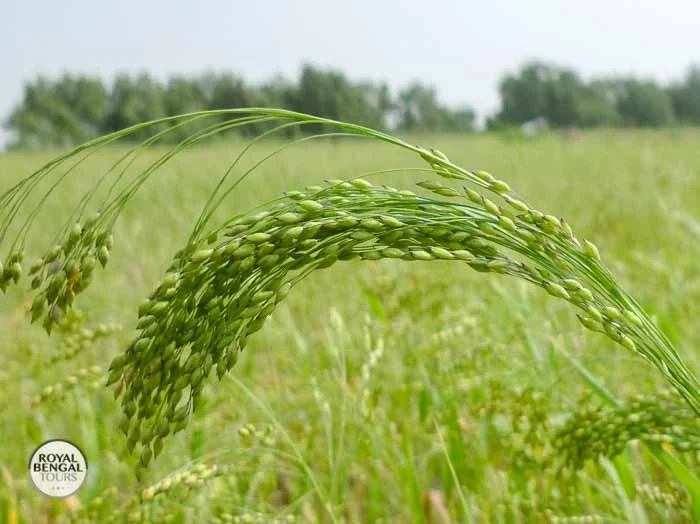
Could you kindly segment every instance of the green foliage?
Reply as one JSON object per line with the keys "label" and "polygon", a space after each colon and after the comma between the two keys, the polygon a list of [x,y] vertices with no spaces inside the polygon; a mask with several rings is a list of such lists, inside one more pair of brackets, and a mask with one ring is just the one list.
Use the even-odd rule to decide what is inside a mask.
{"label": "green foliage", "polygon": [[696,97],[700,97],[700,85],[692,67],[684,84],[671,88],[670,94],[653,81],[622,77],[605,79],[595,79],[586,83],[573,70],[536,61],[525,64],[517,73],[505,75],[500,84],[501,109],[492,125],[498,121],[514,124],[520,124],[539,117],[545,118],[552,127],[558,128],[575,126],[580,127],[603,126],[610,127],[622,124],[627,126],[656,127],[672,124],[676,119],[690,123],[695,122]]}
{"label": "green foliage", "polygon": [[[318,115],[337,120],[350,120],[360,124],[383,129],[385,125],[384,119],[387,107],[385,99],[388,95],[386,86],[374,86],[370,84],[352,84],[342,73],[335,71],[324,71],[306,64],[302,69],[298,87],[291,96],[288,107],[293,110],[305,113]],[[312,132],[320,132],[324,127],[320,124],[312,124],[307,129]]]}
{"label": "green foliage", "polygon": [[[99,79],[68,74],[54,81],[43,77],[27,83],[22,101],[5,122],[5,127],[16,135],[15,148],[39,148],[49,146],[68,146],[142,122],[180,114],[231,107],[277,107],[343,121],[350,121],[377,129],[394,129],[405,132],[469,132],[475,129],[476,113],[468,107],[447,107],[439,101],[436,90],[428,84],[416,81],[392,93],[386,83],[351,81],[341,71],[305,64],[296,83],[279,76],[254,86],[237,75],[209,73],[196,77],[172,76],[163,85],[146,73],[135,76],[119,74],[108,90]],[[537,61],[525,63],[515,74],[504,74],[499,87],[501,106],[499,112],[486,120],[489,130],[515,128],[528,121],[543,119],[553,128],[590,127],[659,127],[678,123],[695,125],[700,123],[700,67],[691,66],[683,80],[664,89],[653,81],[627,77],[595,79],[586,82],[572,69]],[[169,133],[168,140],[175,142],[202,128],[199,122]],[[249,138],[268,128],[263,122],[239,129]],[[132,135],[133,140],[143,140],[163,129],[153,127]],[[317,122],[294,130],[315,133],[327,129]]]}
{"label": "green foliage", "polygon": [[460,109],[452,111],[438,103],[436,91],[432,88],[419,83],[413,83],[399,92],[397,104],[398,116],[398,129],[404,131],[432,132],[437,131],[468,132],[474,128],[475,113],[468,109]]}
{"label": "green foliage", "polygon": [[[137,124],[144,121],[154,120],[166,116],[166,109],[163,87],[159,84],[146,73],[142,74],[135,78],[122,74],[115,79],[110,96],[110,111],[103,128],[108,131],[114,131]],[[155,128],[151,131],[140,133],[137,139],[143,139],[155,133]]]}
{"label": "green foliage", "polygon": [[670,97],[655,82],[631,79],[613,83],[611,87],[616,93],[618,111],[622,119],[629,125],[644,127],[658,127],[672,123],[674,118],[673,109]]}
{"label": "green foliage", "polygon": [[672,85],[669,90],[675,113],[680,121],[686,123],[696,125],[700,124],[700,66],[694,65],[689,68],[683,82]]}
{"label": "green foliage", "polygon": [[663,443],[671,448],[686,452],[697,452],[700,448],[700,418],[669,391],[651,396],[640,395],[632,399],[623,406],[614,408],[597,406],[589,401],[568,419],[565,425],[558,429],[552,441],[553,448],[552,457],[561,467],[576,470],[580,469],[587,460],[595,459],[601,456],[614,457],[622,453],[629,442],[639,440],[656,444]]}
{"label": "green foliage", "polygon": [[[474,112],[466,108],[451,109],[438,103],[434,89],[417,82],[402,90],[395,101],[386,83],[352,82],[342,72],[304,65],[297,83],[291,83],[280,77],[276,77],[260,85],[250,85],[237,75],[208,73],[198,77],[171,76],[164,85],[145,72],[135,76],[119,74],[108,90],[99,79],[67,75],[53,81],[42,77],[26,84],[23,100],[6,121],[5,127],[16,135],[15,147],[36,149],[49,146],[69,146],[143,122],[196,111],[236,107],[279,107],[339,120],[351,121],[378,129],[386,129],[391,121],[397,120],[402,131],[421,131],[469,132],[474,128]],[[170,142],[176,142],[203,128],[196,122],[169,133],[167,137]],[[144,128],[131,136],[132,140],[143,140],[163,130],[163,126]],[[262,122],[239,129],[246,136],[254,136],[267,128]],[[320,132],[325,126],[315,123],[294,131]]]}
{"label": "green foliage", "polygon": [[[536,143],[503,145],[497,137],[476,137],[472,143],[435,137],[462,164],[490,164],[496,173],[517,170],[518,189],[568,217],[587,236],[595,237],[619,279],[600,288],[587,284],[605,275],[594,245],[572,241],[567,224],[540,214],[502,183],[476,168],[462,171],[439,152],[416,148],[416,167],[378,174],[385,167],[405,164],[401,147],[343,141],[287,149],[287,141],[256,141],[220,188],[241,187],[225,201],[202,208],[240,142],[195,148],[176,158],[167,147],[143,151],[108,198],[106,190],[121,172],[110,168],[128,152],[118,147],[84,150],[50,171],[40,170],[16,220],[8,220],[15,198],[1,200],[0,223],[10,226],[2,241],[4,267],[20,266],[19,284],[50,268],[31,262],[53,244],[62,246],[59,266],[68,282],[94,263],[80,251],[97,249],[97,236],[114,230],[105,271],[97,259],[91,286],[77,300],[92,319],[115,318],[129,328],[123,335],[108,325],[92,327],[68,309],[48,340],[20,317],[32,307],[24,287],[9,285],[1,307],[2,350],[0,437],[9,444],[0,451],[0,511],[10,519],[96,521],[204,521],[221,522],[429,520],[444,515],[455,521],[606,521],[693,522],[690,495],[698,457],[683,451],[699,420],[684,399],[658,394],[660,376],[609,341],[621,335],[610,328],[600,338],[580,329],[569,309],[592,293],[603,325],[617,325],[645,351],[662,325],[685,358],[694,366],[697,245],[691,241],[697,178],[669,176],[692,171],[698,154],[687,144],[663,133],[614,135],[586,133],[574,147],[550,136]],[[135,337],[134,303],[147,293],[170,298],[204,274],[221,276],[221,265],[235,266],[251,256],[261,285],[279,262],[268,243],[327,264],[317,255],[343,233],[358,257],[298,281],[240,355],[235,373],[203,381],[188,427],[172,437],[137,486],[130,471],[144,455],[128,456],[120,427],[122,416],[110,390],[94,388],[97,369],[135,343],[162,307],[144,308]],[[48,506],[33,490],[26,475],[26,457],[41,439],[60,434],[80,443],[91,462],[90,479],[74,499]],[[589,388],[552,347],[565,345],[609,390],[631,400],[606,409],[585,395]],[[545,279],[538,271],[536,285],[498,276],[548,264],[568,254],[593,271],[580,278]],[[12,153],[0,160],[10,186],[39,158]],[[251,297],[245,321],[276,294],[250,287],[222,291]],[[520,245],[511,225],[536,236],[530,252],[543,255],[535,262],[507,247]],[[195,247],[182,251],[182,278],[163,276],[169,255],[184,244]],[[652,325],[625,300],[619,281],[636,290]],[[662,462],[633,441],[662,444],[676,464]],[[217,249],[251,243],[245,258],[220,259]],[[317,182],[350,169],[373,181]],[[580,448],[592,452],[562,473],[555,460],[578,455]],[[59,178],[61,180],[26,229],[23,220]],[[237,184],[234,179],[268,155],[254,176]],[[448,231],[470,227],[490,245]],[[83,201],[103,173],[111,173],[95,196]],[[390,190],[419,181],[419,195]],[[250,212],[252,194],[258,204],[287,191],[285,196]],[[343,219],[347,212],[346,230],[325,229]],[[210,122],[230,122],[231,115],[210,115]],[[375,260],[378,254],[414,260]],[[156,124],[176,133],[172,120]],[[556,276],[573,270],[551,266]],[[213,302],[194,292],[197,304]],[[159,171],[141,179],[151,164]]]}
{"label": "green foliage", "polygon": [[18,146],[26,147],[67,146],[85,141],[108,130],[105,126],[110,104],[109,94],[99,79],[69,75],[65,75],[56,81],[51,81],[44,77],[40,77],[35,81],[25,85],[22,104],[11,114],[6,126],[18,134]]}
{"label": "green foliage", "polygon": [[581,85],[580,81],[573,71],[559,69],[537,62],[533,62],[523,66],[516,76],[506,75],[500,83],[501,109],[498,118],[506,122],[521,123],[540,117],[546,117],[553,125],[560,126],[571,125],[575,124],[578,118],[576,111],[576,97],[580,95]]}

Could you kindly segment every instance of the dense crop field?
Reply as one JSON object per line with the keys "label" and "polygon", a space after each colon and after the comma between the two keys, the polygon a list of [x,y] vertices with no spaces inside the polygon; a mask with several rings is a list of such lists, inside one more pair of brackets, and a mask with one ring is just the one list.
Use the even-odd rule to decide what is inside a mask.
{"label": "dense crop field", "polygon": [[[192,423],[170,439],[138,484],[133,472],[136,459],[125,452],[125,438],[119,430],[120,407],[104,384],[110,360],[133,338],[137,306],[164,274],[173,253],[183,245],[209,193],[242,144],[219,142],[190,149],[160,169],[129,204],[117,225],[112,259],[51,337],[29,322],[24,288],[11,287],[0,302],[0,522],[50,522],[77,519],[102,522],[110,518],[154,522],[693,522],[688,480],[684,482],[633,437],[618,457],[587,461],[576,473],[561,474],[550,462],[554,434],[574,414],[603,404],[603,387],[622,403],[636,395],[657,395],[669,386],[650,365],[605,337],[583,329],[569,307],[537,287],[501,275],[481,274],[455,262],[349,261],[315,273],[299,284],[252,339],[233,371],[220,381],[210,376]],[[693,371],[699,371],[700,326],[700,131],[598,132],[572,136],[548,135],[529,140],[482,136],[411,136],[414,143],[440,148],[458,165],[486,169],[506,181],[538,208],[566,218],[580,236],[596,241],[606,265],[663,329]],[[388,146],[355,140],[303,144],[264,164],[227,199],[219,217],[248,210],[288,190],[387,168],[420,165],[420,160]],[[64,437],[81,446],[90,464],[88,480],[74,497],[51,501],[33,488],[26,472],[29,455],[43,440]],[[122,150],[103,150],[77,169],[47,204],[31,242],[47,246],[94,175],[107,169]],[[0,193],[52,157],[53,153],[0,155]],[[406,172],[366,178],[406,189],[422,177]],[[686,474],[700,474],[698,457],[666,445],[667,453],[686,465]],[[267,143],[252,156],[259,159],[278,143]]]}

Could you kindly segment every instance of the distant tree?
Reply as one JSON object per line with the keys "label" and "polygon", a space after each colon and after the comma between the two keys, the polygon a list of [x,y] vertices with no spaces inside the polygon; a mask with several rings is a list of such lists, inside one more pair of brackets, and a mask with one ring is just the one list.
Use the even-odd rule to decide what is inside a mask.
{"label": "distant tree", "polygon": [[[663,126],[674,122],[674,105],[669,94],[652,81],[632,78],[616,78],[597,80],[585,84],[573,70],[537,62],[526,63],[515,75],[506,75],[500,83],[501,109],[496,118],[490,121],[491,128],[506,124],[518,125],[538,117],[544,117],[554,127],[578,126],[582,127],[626,125],[635,126]],[[676,110],[691,114],[692,87],[693,82],[700,79],[691,73],[685,84],[677,89],[675,99]]]}
{"label": "distant tree", "polygon": [[584,86],[576,73],[567,69],[552,68],[545,84],[545,93],[546,107],[545,114],[551,126],[558,127],[569,127],[579,125],[582,119],[581,112],[583,108]]}
{"label": "distant tree", "polygon": [[[226,109],[251,107],[263,105],[264,100],[260,92],[254,88],[247,85],[245,81],[240,77],[231,73],[218,74],[210,73],[201,78],[200,82],[206,95],[207,103],[200,109]],[[259,132],[262,128],[259,126],[246,126],[245,132],[249,134],[254,134]],[[227,120],[231,118],[223,115],[222,119]]]}
{"label": "distant tree", "polygon": [[221,109],[241,107],[251,107],[255,105],[256,97],[254,91],[248,87],[243,79],[233,74],[228,73],[224,74],[214,74],[206,75],[201,82],[206,86],[207,98],[208,101],[206,107],[209,109]]}
{"label": "distant tree", "polygon": [[520,124],[539,117],[546,118],[549,124],[555,127],[579,126],[584,121],[591,118],[592,104],[596,102],[593,92],[588,90],[577,74],[572,70],[534,61],[526,64],[514,75],[507,75],[502,79],[499,89],[501,97],[501,110],[497,117],[499,121],[512,124]]}
{"label": "distant tree", "polygon": [[297,86],[280,75],[276,75],[261,85],[259,87],[259,94],[261,101],[261,105],[266,107],[291,108],[296,98],[296,92]]}
{"label": "distant tree", "polygon": [[[163,90],[162,99],[164,114],[168,116],[194,112],[208,107],[208,100],[204,81],[200,78],[188,78],[180,76],[174,76],[169,79]],[[203,120],[201,120],[173,130],[168,136],[168,141],[178,141],[184,139],[196,130],[201,129],[210,124]],[[177,122],[174,122],[170,125],[175,126]]]}
{"label": "distant tree", "polygon": [[671,86],[668,91],[672,101],[674,111],[679,121],[684,123],[697,125],[700,124],[700,65],[692,65],[687,72],[683,82]]}
{"label": "distant tree", "polygon": [[164,110],[167,115],[174,115],[196,111],[208,106],[208,100],[204,88],[204,82],[200,79],[187,78],[179,76],[176,76],[169,79],[163,91],[163,106]]}
{"label": "distant tree", "polygon": [[470,108],[463,108],[451,109],[443,108],[443,115],[441,127],[441,130],[452,132],[471,132],[475,130],[476,112]]}
{"label": "distant tree", "polygon": [[399,116],[398,128],[404,130],[429,131],[435,130],[439,127],[440,119],[440,107],[437,101],[436,94],[434,88],[415,82],[400,91],[398,95],[397,107]]}
{"label": "distant tree", "polygon": [[674,120],[674,113],[671,98],[667,92],[662,89],[653,81],[630,78],[616,81],[617,99],[617,109],[625,125],[645,127],[656,127],[671,124]]}
{"label": "distant tree", "polygon": [[101,132],[108,109],[109,100],[107,91],[99,79],[69,75],[65,75],[55,81],[41,77],[25,85],[22,102],[10,115],[5,125],[9,129],[13,130],[17,137],[17,145],[22,147],[67,146],[92,138]]}
{"label": "distant tree", "polygon": [[[116,131],[143,122],[160,118],[168,115],[165,103],[164,88],[146,73],[142,73],[135,78],[122,74],[115,79],[111,92],[109,113],[105,125],[105,131]],[[146,133],[137,135],[136,139],[143,139],[146,134],[154,134],[157,129],[153,128]]]}
{"label": "distant tree", "polygon": [[381,83],[377,84],[371,83],[362,83],[360,86],[372,107],[377,109],[384,119],[388,113],[395,109],[396,105],[389,88],[386,83]]}
{"label": "distant tree", "polygon": [[622,119],[617,109],[617,90],[606,81],[595,80],[584,86],[578,100],[578,120],[577,124],[582,127],[613,127],[622,124]]}
{"label": "distant tree", "polygon": [[550,66],[540,62],[531,62],[524,65],[516,75],[506,75],[501,81],[499,87],[501,102],[501,109],[496,119],[505,123],[520,124],[532,119],[545,116],[548,112],[548,103],[550,98],[548,86],[552,72]]}
{"label": "distant tree", "polygon": [[[342,73],[332,70],[323,70],[307,64],[303,66],[297,89],[289,96],[290,108],[302,112],[339,120],[348,120],[360,124],[378,128],[385,128],[385,117],[381,105],[377,102],[384,100],[375,96],[375,87],[367,83],[355,84],[349,81]],[[323,126],[310,125],[303,128],[311,131],[319,131]]]}
{"label": "distant tree", "polygon": [[388,126],[387,117],[393,106],[393,102],[391,96],[388,86],[384,83],[361,82],[352,85],[347,94],[347,109],[343,113],[346,120],[355,122],[364,125],[378,129],[383,129]]}
{"label": "distant tree", "polygon": [[398,119],[397,127],[401,130],[422,132],[443,131],[472,131],[476,114],[471,109],[465,108],[454,110],[449,109],[438,102],[435,88],[416,82],[414,82],[399,92],[396,104]]}

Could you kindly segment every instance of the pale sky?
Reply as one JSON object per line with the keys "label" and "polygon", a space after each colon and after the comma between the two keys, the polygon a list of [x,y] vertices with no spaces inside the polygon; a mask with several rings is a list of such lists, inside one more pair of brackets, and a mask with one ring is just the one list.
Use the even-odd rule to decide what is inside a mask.
{"label": "pale sky", "polygon": [[22,83],[40,74],[57,75],[65,71],[98,74],[109,81],[116,72],[138,72],[146,69],[162,79],[171,73],[200,73],[209,70],[238,72],[251,81],[261,81],[279,72],[293,79],[303,62],[340,68],[352,79],[387,80],[393,87],[418,79],[434,84],[443,103],[472,105],[482,116],[496,110],[498,77],[534,57],[576,68],[585,77],[617,73],[630,73],[666,82],[680,77],[691,62],[700,62],[700,0],[588,0],[584,2],[564,0],[393,1],[371,0],[228,1],[224,0],[121,0],[117,3],[97,0],[0,0],[0,117],[3,121],[21,97]]}

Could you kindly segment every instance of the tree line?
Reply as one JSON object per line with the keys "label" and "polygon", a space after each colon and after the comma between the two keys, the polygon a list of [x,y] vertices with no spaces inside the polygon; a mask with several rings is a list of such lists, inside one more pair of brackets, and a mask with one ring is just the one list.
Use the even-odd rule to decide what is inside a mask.
{"label": "tree line", "polygon": [[[15,137],[14,147],[68,146],[145,121],[196,110],[264,106],[280,107],[379,128],[410,132],[468,132],[474,130],[476,114],[470,107],[449,107],[439,102],[435,87],[416,81],[393,92],[385,83],[359,82],[348,79],[342,72],[305,65],[294,83],[278,76],[262,84],[253,84],[234,74],[210,73],[195,77],[173,76],[163,82],[146,73],[135,75],[119,74],[110,85],[95,77],[66,74],[56,79],[40,77],[25,84],[21,101],[3,124]],[[598,78],[586,81],[573,69],[536,61],[524,64],[517,72],[504,75],[499,85],[500,110],[487,119],[487,128],[495,130],[517,126],[537,118],[543,118],[554,128],[635,126],[700,125],[700,66],[691,66],[681,81],[663,87],[653,80],[630,77]],[[182,139],[192,128],[169,134],[172,140]]]}
{"label": "tree line", "polygon": [[[418,82],[405,86],[394,96],[385,83],[353,82],[339,71],[322,69],[305,64],[296,83],[279,76],[256,86],[233,74],[208,73],[197,77],[173,76],[163,83],[146,73],[135,75],[118,75],[109,87],[99,78],[67,74],[57,79],[40,77],[24,85],[22,100],[5,122],[5,127],[15,136],[14,147],[70,146],[100,135],[146,121],[199,110],[250,107],[279,107],[340,120],[348,121],[380,129],[393,128],[405,131],[428,132],[438,131],[467,132],[474,129],[475,112],[468,108],[450,108],[440,103],[434,87]],[[175,130],[167,136],[172,140],[182,139],[192,131],[190,127]],[[141,139],[160,130],[152,128],[135,138]],[[319,131],[318,127],[306,126],[307,131]],[[246,126],[254,132],[260,130]]]}
{"label": "tree line", "polygon": [[555,66],[541,62],[531,62],[522,67],[517,73],[505,75],[499,85],[501,105],[500,111],[488,120],[489,128],[496,128],[520,124],[536,118],[544,118],[554,128],[579,127],[656,127],[672,125],[700,125],[700,65],[689,66],[682,80],[665,87],[652,80],[629,76],[625,77],[596,78],[586,82],[573,69]]}

